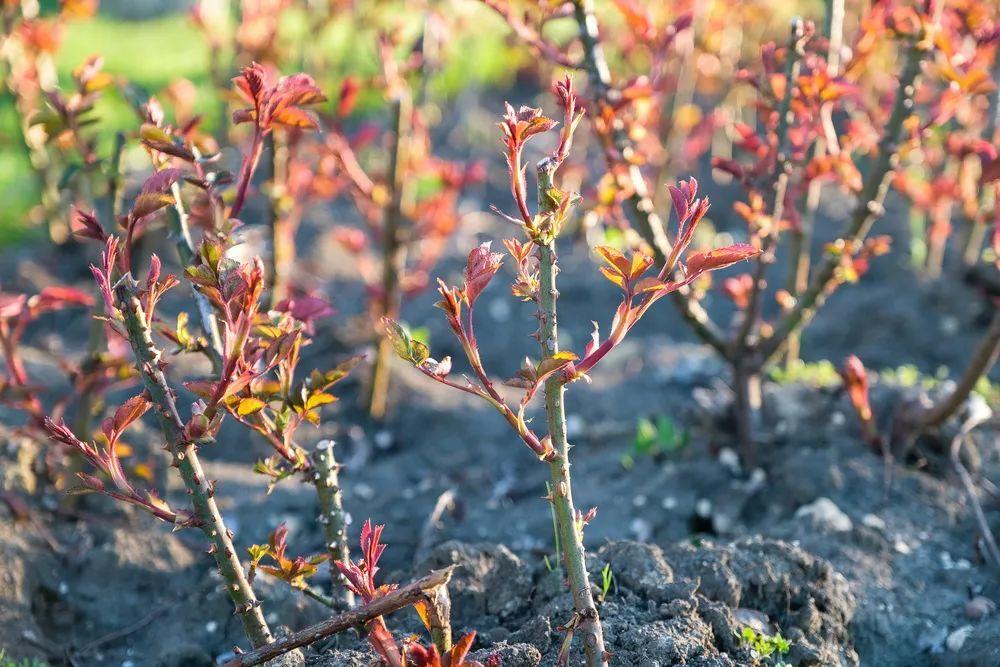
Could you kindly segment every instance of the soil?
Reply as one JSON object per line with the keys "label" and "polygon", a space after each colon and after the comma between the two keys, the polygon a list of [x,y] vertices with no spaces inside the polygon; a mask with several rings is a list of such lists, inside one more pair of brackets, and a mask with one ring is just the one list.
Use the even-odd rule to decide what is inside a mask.
{"label": "soil", "polygon": [[[792,666],[1000,666],[1000,616],[982,599],[1000,602],[1000,579],[981,559],[969,504],[933,441],[893,465],[888,485],[882,458],[863,443],[847,400],[836,387],[769,382],[758,468],[744,470],[735,456],[726,368],[705,347],[694,343],[666,303],[593,373],[593,383],[572,385],[568,401],[577,506],[599,508],[586,533],[592,579],[608,565],[614,578],[600,606],[613,665],[763,665],[736,636],[745,625],[789,639]],[[383,579],[400,583],[447,563],[461,564],[450,588],[455,631],[476,630],[476,656],[500,655],[504,666],[553,665],[573,605],[553,557],[552,525],[544,496],[547,472],[487,405],[437,385],[400,363],[394,368],[391,418],[377,427],[365,420],[353,397],[361,394],[358,378],[340,388],[341,404],[311,437],[336,437],[353,539],[365,517],[386,525]],[[197,531],[176,531],[98,497],[83,496],[73,519],[57,513],[58,499],[33,479],[34,444],[16,433],[17,415],[0,411],[0,485],[9,504],[0,504],[0,645],[9,657],[79,665],[212,665],[246,642]],[[900,251],[877,261],[862,285],[841,289],[804,337],[804,358],[838,360],[855,352],[874,370],[912,364],[928,374],[945,365],[955,374],[985,325],[982,296],[955,276],[930,282],[912,271],[907,255],[908,236],[898,211],[879,223]],[[322,549],[315,498],[307,486],[288,479],[269,493],[248,463],[268,452],[235,428],[226,428],[219,442],[203,449],[206,467],[217,483],[219,504],[242,549],[265,538],[282,521],[289,523],[291,550],[308,554]],[[301,275],[332,296],[341,314],[320,326],[304,364],[332,364],[352,351],[359,287],[346,259],[320,230],[344,211],[318,210],[302,235]],[[583,248],[566,245],[561,281],[563,344],[581,346],[594,318],[606,326],[616,297]],[[497,376],[511,376],[524,354],[534,353],[530,309],[507,299],[502,285],[493,285],[479,304],[479,335],[487,368]],[[12,250],[1,258],[5,289],[30,289],[53,279],[47,267],[60,265],[58,280],[85,283],[83,251]],[[57,332],[72,332],[66,347],[81,350],[87,325],[78,313],[52,316],[31,340],[28,369],[56,395],[64,389],[49,356]],[[325,617],[325,608],[261,574],[256,583],[272,625],[296,629]],[[637,417],[668,417],[685,435],[673,450],[650,455],[631,452]],[[356,636],[346,633],[305,652],[308,665],[369,665],[376,658]],[[404,318],[413,325],[428,325],[433,357],[461,356],[427,293],[407,305]],[[507,232],[493,219],[470,215],[438,274],[453,279],[463,263],[460,249]],[[979,428],[969,462],[977,479],[1000,483],[1000,451],[995,423]],[[885,421],[908,389],[879,382],[872,396]],[[130,436],[138,456],[159,457],[155,432],[149,427]],[[388,621],[398,636],[422,632],[416,615],[406,610]],[[433,508],[446,491],[455,499],[437,525],[426,526]],[[981,495],[995,532],[1000,530],[997,496]],[[725,191],[714,209],[721,228],[728,219]],[[717,292],[710,297],[713,312],[724,317],[729,309]],[[195,362],[180,360],[175,372],[204,372]],[[184,495],[170,476],[166,494],[179,501]],[[506,201],[499,188],[481,194],[488,201]],[[843,201],[826,205],[832,218],[842,215]],[[180,293],[165,311],[183,306]],[[315,583],[328,584],[325,566]]]}

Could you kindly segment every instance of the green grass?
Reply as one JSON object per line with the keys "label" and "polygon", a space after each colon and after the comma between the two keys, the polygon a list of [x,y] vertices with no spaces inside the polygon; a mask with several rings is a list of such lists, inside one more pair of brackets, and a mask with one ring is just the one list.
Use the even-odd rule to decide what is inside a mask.
{"label": "green grass", "polygon": [[63,45],[57,57],[57,64],[61,80],[68,80],[73,68],[92,55],[104,56],[106,71],[127,77],[130,81],[151,89],[160,88],[176,78],[187,78],[196,82],[207,81],[209,51],[202,36],[184,14],[175,14],[143,21],[124,21],[102,16],[94,20],[71,23],[68,27]]}

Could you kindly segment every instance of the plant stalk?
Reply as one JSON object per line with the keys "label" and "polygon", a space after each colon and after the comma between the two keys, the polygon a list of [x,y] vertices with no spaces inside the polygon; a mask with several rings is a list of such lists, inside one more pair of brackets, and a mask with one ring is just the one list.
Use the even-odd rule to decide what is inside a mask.
{"label": "plant stalk", "polygon": [[[550,500],[555,510],[566,572],[576,608],[575,631],[582,637],[587,667],[601,667],[608,664],[604,643],[603,632],[586,568],[585,553],[582,538],[582,527],[577,527],[577,514],[572,495],[569,458],[570,446],[567,439],[564,400],[565,387],[561,378],[551,377],[544,384],[545,406],[550,439],[556,455],[549,461],[552,486]],[[555,240],[539,245],[540,280],[539,297],[541,351],[543,358],[551,357],[559,351],[558,335],[556,275],[558,271]],[[552,188],[556,163],[548,158],[540,162],[537,169],[539,210],[542,214],[553,214],[555,207],[549,192]]]}
{"label": "plant stalk", "polygon": [[155,346],[145,313],[137,294],[138,285],[130,275],[126,275],[115,288],[116,306],[122,313],[129,341],[142,375],[144,384],[155,406],[163,434],[173,458],[173,464],[179,471],[202,529],[211,544],[209,551],[213,556],[252,647],[257,648],[274,641],[254,592],[247,578],[232,541],[232,534],[226,526],[214,498],[214,485],[207,477],[201,465],[195,443],[187,440],[184,434],[184,423],[177,409],[174,392],[161,368],[162,352]]}
{"label": "plant stalk", "polygon": [[272,133],[269,137],[272,150],[270,189],[269,196],[271,224],[272,263],[270,274],[270,302],[272,307],[289,296],[290,277],[296,257],[295,235],[297,224],[286,202],[288,182],[288,164],[292,150],[287,137]]}
{"label": "plant stalk", "polygon": [[[174,200],[173,213],[170,220],[171,232],[175,240],[175,245],[181,264],[186,268],[194,265],[196,253],[190,232],[189,216],[181,197],[180,182],[175,182],[170,188]],[[192,291],[199,318],[199,326],[208,344],[207,354],[215,374],[220,373],[222,368],[223,346],[217,322],[211,303],[193,284]]]}
{"label": "plant stalk", "polygon": [[337,475],[341,466],[336,460],[334,452],[335,442],[331,440],[323,440],[316,445],[312,460],[314,468],[314,481],[319,501],[320,510],[319,523],[322,525],[327,549],[331,558],[330,565],[332,577],[332,597],[350,608],[355,602],[353,593],[347,588],[345,579],[333,562],[350,562],[350,554],[346,531],[346,517],[342,502],[342,492]]}
{"label": "plant stalk", "polygon": [[[761,420],[762,398],[761,361],[752,349],[761,314],[761,306],[767,284],[766,279],[767,268],[775,259],[777,232],[775,228],[763,238],[761,252],[756,261],[753,277],[753,283],[743,320],[733,340],[733,381],[735,414],[739,447],[747,466],[754,466],[756,459],[756,438]],[[772,224],[779,225],[784,215],[785,200],[790,179],[791,167],[789,127],[792,119],[791,104],[800,70],[805,36],[803,20],[797,18],[792,21],[786,57],[785,91],[777,110],[778,124],[775,130],[777,141],[774,178],[771,187],[770,207]]]}
{"label": "plant stalk", "polygon": [[448,655],[452,648],[452,629],[450,620],[451,604],[449,592],[447,586],[443,586],[430,591],[424,599],[424,608],[426,612],[426,622],[434,645],[442,656]]}
{"label": "plant stalk", "polygon": [[[409,125],[412,113],[412,102],[408,90],[400,90],[393,103],[395,132],[389,168],[390,196],[383,216],[382,261],[382,301],[376,322],[383,317],[398,319],[401,300],[401,282],[405,267],[407,249],[403,234],[403,206],[408,155],[408,145]],[[369,415],[378,420],[384,418],[387,409],[391,362],[394,355],[391,342],[386,336],[379,336],[368,399]]]}

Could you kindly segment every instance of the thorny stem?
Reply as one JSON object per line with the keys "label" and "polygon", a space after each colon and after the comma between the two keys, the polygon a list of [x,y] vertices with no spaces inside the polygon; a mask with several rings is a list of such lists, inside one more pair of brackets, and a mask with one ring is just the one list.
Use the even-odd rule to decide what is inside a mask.
{"label": "thorny stem", "polygon": [[[566,572],[575,604],[576,616],[573,626],[583,639],[587,667],[600,667],[608,664],[601,625],[586,569],[585,552],[582,540],[582,529],[577,526],[577,513],[572,497],[569,456],[570,446],[567,439],[564,400],[565,386],[561,378],[551,377],[544,382],[545,405],[550,440],[556,454],[549,462],[552,485],[550,500],[554,507],[563,550]],[[542,358],[550,357],[559,351],[558,337],[556,276],[558,271],[555,244],[553,240],[539,246],[540,282],[539,290],[540,338]],[[556,164],[548,158],[539,162],[537,171],[539,210],[541,214],[554,214],[555,207],[550,193]]]}
{"label": "thorny stem", "polygon": [[252,646],[256,648],[274,641],[251,585],[248,581],[232,541],[232,535],[226,526],[214,498],[214,484],[207,477],[201,465],[196,445],[185,437],[184,424],[176,405],[174,394],[161,368],[162,353],[154,344],[142,305],[137,295],[137,284],[131,275],[126,275],[115,288],[116,307],[121,311],[129,340],[146,388],[156,409],[162,431],[173,458],[173,466],[179,470],[201,528],[211,543],[210,552],[214,558]]}
{"label": "thorny stem", "polygon": [[[401,281],[405,266],[407,249],[402,232],[406,163],[408,159],[408,138],[412,107],[409,91],[400,89],[393,103],[395,130],[389,168],[390,197],[384,215],[382,231],[382,291],[381,316],[397,319],[401,298]],[[390,364],[393,353],[391,341],[385,335],[379,339],[373,367],[369,398],[369,414],[376,419],[384,418],[386,411],[390,374]]]}
{"label": "thorny stem", "polygon": [[[611,169],[620,161],[625,166],[630,194],[626,202],[631,218],[639,233],[653,250],[657,263],[662,263],[670,254],[672,247],[661,219],[655,212],[653,202],[648,193],[647,185],[639,167],[633,159],[635,148],[621,120],[616,118],[612,121],[611,136],[606,138],[611,144],[605,152]],[[612,104],[617,93],[613,90],[611,75],[602,47],[592,0],[573,0],[574,14],[583,47],[584,63],[597,103],[603,106]],[[698,337],[728,359],[730,352],[723,333],[703,308],[692,296],[689,288],[685,287],[671,294],[672,301]]]}
{"label": "thorny stem", "polygon": [[[923,36],[912,38],[890,117],[879,144],[877,158],[859,196],[859,200],[842,236],[849,247],[863,241],[876,221],[884,214],[884,202],[899,161],[899,142],[904,122],[911,112],[916,85],[923,61],[931,49],[923,44]],[[840,257],[829,255],[820,267],[806,291],[800,295],[796,304],[776,325],[773,334],[759,344],[761,362],[766,363],[782,350],[790,335],[807,324],[837,285],[837,270],[840,264]]]}
{"label": "thorny stem", "polygon": [[354,606],[354,594],[346,587],[346,581],[333,562],[350,562],[349,546],[346,533],[346,517],[342,502],[342,492],[339,484],[338,473],[341,466],[336,460],[334,452],[335,442],[331,440],[323,440],[317,444],[312,458],[313,468],[313,480],[319,500],[320,514],[318,521],[322,526],[330,561],[333,596],[349,607]]}
{"label": "thorny stem", "polygon": [[[195,265],[195,248],[190,234],[189,215],[181,197],[181,189],[178,181],[171,185],[171,191],[174,201],[173,214],[170,221],[171,232],[175,239],[175,245],[180,261],[185,268]],[[198,312],[200,328],[209,346],[206,352],[212,365],[213,373],[217,374],[222,371],[223,346],[216,317],[209,300],[192,284],[193,295]]]}
{"label": "thorny stem", "polygon": [[226,663],[224,667],[247,667],[258,665],[296,649],[313,643],[331,635],[364,625],[372,620],[410,606],[424,598],[440,587],[447,586],[454,570],[454,566],[448,568],[434,571],[420,579],[376,599],[372,602],[283,637],[265,646],[249,652],[238,655],[232,660]]}

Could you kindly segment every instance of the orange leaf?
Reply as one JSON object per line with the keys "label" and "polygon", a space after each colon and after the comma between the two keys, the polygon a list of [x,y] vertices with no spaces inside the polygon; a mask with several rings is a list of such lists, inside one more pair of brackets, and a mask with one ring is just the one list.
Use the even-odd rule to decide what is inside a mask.
{"label": "orange leaf", "polygon": [[743,260],[748,259],[759,254],[760,250],[748,244],[736,244],[729,246],[705,252],[695,252],[690,255],[687,262],[687,268],[689,279],[704,272],[724,268]]}

